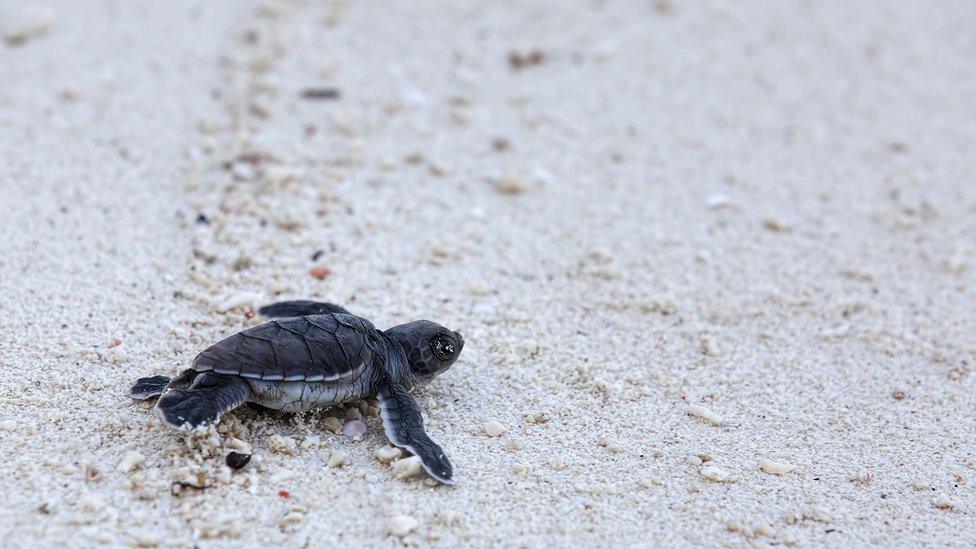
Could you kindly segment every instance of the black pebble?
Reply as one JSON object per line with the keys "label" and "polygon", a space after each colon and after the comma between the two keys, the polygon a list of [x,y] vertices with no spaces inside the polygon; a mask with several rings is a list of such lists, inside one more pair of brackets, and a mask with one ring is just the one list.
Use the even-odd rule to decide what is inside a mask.
{"label": "black pebble", "polygon": [[301,97],[305,99],[318,100],[331,100],[338,99],[341,94],[337,88],[327,87],[323,87],[321,88],[307,88],[302,90]]}
{"label": "black pebble", "polygon": [[226,458],[226,465],[232,469],[238,470],[246,466],[249,462],[251,458],[251,454],[245,454],[234,452],[230,452]]}

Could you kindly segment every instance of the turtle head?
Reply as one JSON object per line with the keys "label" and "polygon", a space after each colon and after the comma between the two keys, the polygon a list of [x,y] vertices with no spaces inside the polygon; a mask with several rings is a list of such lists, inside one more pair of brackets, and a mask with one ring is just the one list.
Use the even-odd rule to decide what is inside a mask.
{"label": "turtle head", "polygon": [[425,320],[419,320],[394,327],[386,331],[403,349],[407,358],[408,372],[393,372],[406,387],[411,388],[427,384],[435,377],[450,368],[457,359],[465,343],[460,334],[433,322]]}

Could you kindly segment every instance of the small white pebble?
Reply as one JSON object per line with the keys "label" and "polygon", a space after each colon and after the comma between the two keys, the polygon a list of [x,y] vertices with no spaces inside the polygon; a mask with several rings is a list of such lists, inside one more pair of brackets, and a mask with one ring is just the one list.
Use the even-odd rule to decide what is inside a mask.
{"label": "small white pebble", "polygon": [[225,445],[227,448],[243,454],[252,454],[251,445],[237,438],[233,437],[228,437],[230,438],[226,439]]}
{"label": "small white pebble", "polygon": [[280,519],[277,522],[278,526],[289,526],[301,523],[305,517],[304,513],[293,511],[286,514]]}
{"label": "small white pebble", "polygon": [[713,211],[732,206],[732,201],[727,195],[721,194],[713,194],[708,197],[706,201],[706,206]]}
{"label": "small white pebble", "polygon": [[418,456],[412,456],[395,461],[392,466],[396,478],[401,479],[406,479],[418,476],[423,473],[422,463]]}
{"label": "small white pebble", "polygon": [[268,449],[272,452],[287,455],[294,455],[296,447],[296,443],[295,440],[289,437],[275,434],[269,438],[268,445]]}
{"label": "small white pebble", "polygon": [[737,478],[727,471],[715,465],[705,465],[700,470],[700,474],[710,481],[717,482],[734,482],[738,480]]}
{"label": "small white pebble", "polygon": [[722,424],[725,421],[721,417],[711,410],[699,405],[693,405],[688,408],[688,413],[693,416],[703,419],[717,426]]}
{"label": "small white pebble", "polygon": [[496,437],[500,436],[506,432],[505,426],[500,423],[496,421],[490,421],[483,424],[484,433],[491,437]]}
{"label": "small white pebble", "polygon": [[478,280],[471,283],[468,288],[468,291],[474,295],[479,296],[485,296],[490,294],[490,286],[486,282]]}
{"label": "small white pebble", "polygon": [[521,441],[512,439],[506,442],[504,446],[505,449],[511,451],[516,451],[524,449],[524,445]]}
{"label": "small white pebble", "polygon": [[754,534],[758,536],[773,537],[775,536],[775,532],[771,525],[767,522],[759,522],[752,527]]}
{"label": "small white pebble", "polygon": [[295,473],[293,471],[285,469],[281,469],[272,474],[268,481],[273,484],[277,484],[283,482],[293,479],[295,477]]}
{"label": "small white pebble", "polygon": [[[4,13],[4,20],[0,22],[0,34],[7,44],[13,46],[21,45],[33,39],[41,37],[48,33],[54,20],[52,15],[49,11],[37,9],[31,10],[11,10]],[[26,2],[24,6],[30,6]]]}
{"label": "small white pebble", "polygon": [[383,446],[374,450],[373,455],[376,459],[382,463],[389,463],[399,458],[402,454],[402,449],[390,446]]}
{"label": "small white pebble", "polygon": [[526,186],[521,180],[511,177],[503,177],[493,181],[493,187],[499,194],[512,196],[521,194],[526,191]]}
{"label": "small white pebble", "polygon": [[832,521],[832,517],[827,509],[823,507],[815,505],[811,505],[803,509],[802,513],[803,519],[809,519],[824,523],[829,523]]}
{"label": "small white pebble", "polygon": [[768,459],[760,459],[759,464],[760,468],[765,472],[771,474],[780,475],[788,473],[794,470],[795,466],[789,463],[772,461]]}
{"label": "small white pebble", "polygon": [[597,440],[597,445],[604,448],[613,453],[619,453],[622,449],[620,445],[613,441],[607,439],[601,438]]}
{"label": "small white pebble", "polygon": [[137,451],[132,450],[126,453],[118,464],[116,470],[124,473],[128,473],[136,469],[145,461],[145,457]]}
{"label": "small white pebble", "polygon": [[553,459],[550,463],[551,467],[555,470],[562,470],[566,468],[566,463],[564,459],[558,457]]}
{"label": "small white pebble", "polygon": [[952,509],[955,505],[954,501],[950,499],[944,494],[941,494],[931,500],[934,506],[940,509]]}
{"label": "small white pebble", "polygon": [[873,482],[874,478],[873,472],[865,469],[862,469],[855,472],[849,479],[852,482],[865,486],[869,485]]}
{"label": "small white pebble", "polygon": [[329,467],[337,468],[342,466],[346,464],[347,458],[347,454],[343,451],[337,450],[332,452],[329,458],[327,463]]}
{"label": "small white pebble", "polygon": [[396,515],[387,520],[385,528],[388,533],[401,539],[416,529],[418,522],[415,518],[405,515]]}
{"label": "small white pebble", "polygon": [[262,301],[262,297],[260,294],[252,293],[238,293],[225,299],[216,307],[219,312],[226,312],[241,306],[249,306],[254,307],[258,303]]}
{"label": "small white pebble", "polygon": [[351,440],[356,441],[361,440],[363,434],[366,432],[367,428],[366,424],[360,419],[354,419],[347,422],[343,427],[342,434]]}
{"label": "small white pebble", "polygon": [[762,224],[764,228],[770,231],[775,232],[785,232],[791,230],[791,225],[787,223],[780,219],[773,217],[767,217],[763,219]]}

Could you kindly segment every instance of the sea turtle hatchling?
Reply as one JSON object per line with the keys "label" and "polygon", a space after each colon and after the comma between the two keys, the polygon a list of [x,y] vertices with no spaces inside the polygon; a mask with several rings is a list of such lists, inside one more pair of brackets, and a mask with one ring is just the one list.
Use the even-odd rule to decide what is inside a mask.
{"label": "sea turtle hatchling", "polygon": [[461,335],[430,321],[420,320],[379,331],[368,321],[332,304],[301,300],[280,302],[260,308],[259,312],[273,320],[230,336],[200,353],[189,368],[176,377],[156,376],[137,379],[130,391],[130,397],[141,400],[159,396],[154,410],[172,427],[190,429],[218,421],[221,415],[247,402],[291,413],[372,396],[378,397],[385,432],[390,441],[418,456],[425,470],[440,482],[452,484],[452,466],[441,447],[425,434],[420,408],[409,393],[447,370],[457,359],[464,345]]}

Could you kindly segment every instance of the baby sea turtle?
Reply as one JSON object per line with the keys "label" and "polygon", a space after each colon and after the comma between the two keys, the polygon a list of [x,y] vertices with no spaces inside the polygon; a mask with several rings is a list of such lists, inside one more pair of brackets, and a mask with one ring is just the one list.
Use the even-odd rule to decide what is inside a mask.
{"label": "baby sea turtle", "polygon": [[426,472],[443,483],[452,483],[452,466],[442,449],[425,434],[420,408],[409,393],[447,370],[457,359],[464,345],[461,335],[430,321],[420,320],[378,331],[372,323],[334,304],[301,300],[280,302],[263,307],[258,311],[274,320],[230,336],[200,353],[189,368],[176,377],[156,376],[138,379],[129,392],[133,399],[159,398],[154,408],[167,424],[177,428],[194,428],[217,421],[221,415],[247,402],[291,413],[372,396],[378,397],[385,432],[390,441],[418,456]]}

